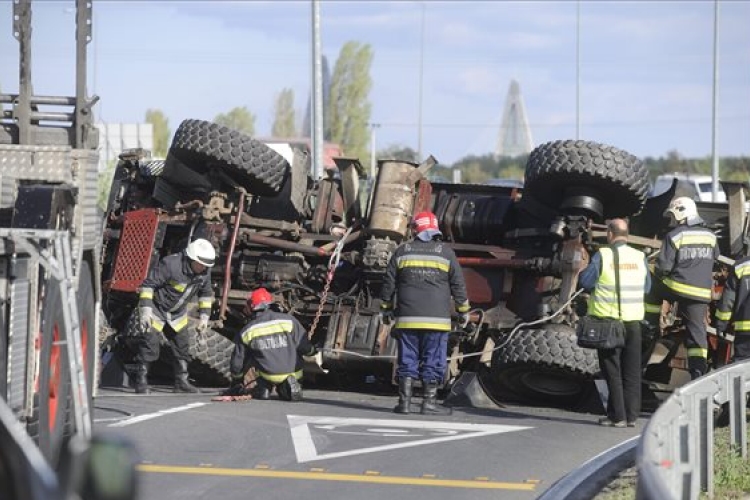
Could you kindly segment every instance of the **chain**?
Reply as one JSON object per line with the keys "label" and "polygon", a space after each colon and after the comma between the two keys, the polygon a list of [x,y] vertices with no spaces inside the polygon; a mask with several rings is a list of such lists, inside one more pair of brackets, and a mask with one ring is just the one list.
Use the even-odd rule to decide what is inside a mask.
{"label": "chain", "polygon": [[329,265],[325,284],[321,296],[320,302],[308,334],[308,338],[312,338],[319,322],[330,288],[336,269],[340,261],[340,257],[346,240],[353,229],[351,226],[337,243],[335,248],[329,259]]}

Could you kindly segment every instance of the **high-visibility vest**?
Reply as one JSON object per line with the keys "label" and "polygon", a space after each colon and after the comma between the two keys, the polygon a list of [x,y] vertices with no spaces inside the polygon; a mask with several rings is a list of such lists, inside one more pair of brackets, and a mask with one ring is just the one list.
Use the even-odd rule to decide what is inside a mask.
{"label": "high-visibility vest", "polygon": [[646,274],[645,256],[642,252],[626,245],[621,245],[615,248],[618,252],[620,291],[620,314],[618,314],[618,302],[615,277],[613,247],[604,247],[600,249],[601,261],[601,273],[588,302],[588,315],[605,318],[618,318],[624,321],[636,321],[644,319],[644,294]]}

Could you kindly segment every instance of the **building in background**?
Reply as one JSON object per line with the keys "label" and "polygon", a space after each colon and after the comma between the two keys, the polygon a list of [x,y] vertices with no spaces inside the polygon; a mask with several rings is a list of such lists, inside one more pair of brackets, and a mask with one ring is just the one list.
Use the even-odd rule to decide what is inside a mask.
{"label": "building in background", "polygon": [[529,124],[520,90],[520,87],[517,81],[512,79],[508,92],[505,103],[498,140],[495,152],[495,157],[515,157],[529,154],[534,147]]}
{"label": "building in background", "polygon": [[149,123],[97,123],[96,126],[99,131],[99,170],[104,172],[113,161],[117,161],[119,154],[128,149],[142,148],[153,152],[153,125]]}

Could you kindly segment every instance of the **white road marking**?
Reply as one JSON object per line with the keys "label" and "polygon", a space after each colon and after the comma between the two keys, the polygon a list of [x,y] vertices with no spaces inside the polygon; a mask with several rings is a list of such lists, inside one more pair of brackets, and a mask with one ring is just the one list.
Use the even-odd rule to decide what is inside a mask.
{"label": "white road marking", "polygon": [[[347,418],[333,417],[314,417],[287,415],[288,420],[298,462],[300,463],[410,447],[443,442],[486,436],[529,429],[530,427],[503,425],[480,424],[411,420]],[[319,455],[311,433],[310,426],[320,431],[327,431],[326,434],[354,434],[396,438],[396,443],[368,447]],[[351,426],[363,427],[366,429],[342,429]],[[422,432],[413,433],[404,429],[418,430]],[[389,434],[382,433],[388,428]],[[424,438],[413,440],[415,436]],[[404,442],[405,437],[412,440]]]}
{"label": "white road marking", "polygon": [[157,418],[166,415],[192,409],[206,405],[209,403],[201,402],[195,402],[182,406],[158,411],[158,412],[146,414],[135,417],[129,418],[113,424],[111,424],[107,427],[122,427]]}

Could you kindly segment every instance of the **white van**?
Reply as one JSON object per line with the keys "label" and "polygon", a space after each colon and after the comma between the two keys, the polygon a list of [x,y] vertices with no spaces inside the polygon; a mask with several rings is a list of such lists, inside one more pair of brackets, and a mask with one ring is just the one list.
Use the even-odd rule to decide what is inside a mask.
{"label": "white van", "polygon": [[[675,179],[679,180],[675,195],[678,196],[689,196],[698,201],[709,202],[713,202],[712,191],[712,177],[708,175],[699,175],[676,173],[663,175],[658,176],[651,191],[650,197],[656,196],[663,193],[669,189]],[[726,195],[720,183],[717,195],[717,202],[722,202],[726,203]]]}

